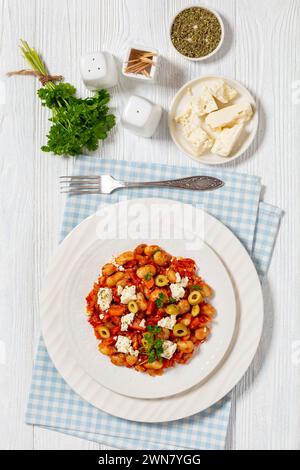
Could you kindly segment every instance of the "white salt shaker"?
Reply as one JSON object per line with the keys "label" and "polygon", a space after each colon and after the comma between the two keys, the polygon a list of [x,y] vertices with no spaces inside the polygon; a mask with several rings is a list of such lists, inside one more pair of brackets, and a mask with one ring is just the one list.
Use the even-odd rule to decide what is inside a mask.
{"label": "white salt shaker", "polygon": [[132,95],[129,99],[127,103],[123,112],[122,119],[122,123],[124,127],[132,132],[137,135],[142,137],[149,138],[154,134],[158,126],[162,113],[162,107],[154,103],[143,97]]}
{"label": "white salt shaker", "polygon": [[116,64],[113,55],[110,53],[105,51],[103,52],[97,52],[86,54],[81,57],[80,64],[80,68],[82,79],[85,85],[89,90],[94,91],[99,90],[103,88],[110,88],[114,86],[118,83],[118,74]]}

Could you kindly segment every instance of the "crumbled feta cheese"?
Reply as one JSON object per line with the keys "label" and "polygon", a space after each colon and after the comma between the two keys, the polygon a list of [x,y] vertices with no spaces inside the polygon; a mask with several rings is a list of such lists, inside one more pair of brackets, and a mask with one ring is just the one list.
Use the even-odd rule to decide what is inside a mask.
{"label": "crumbled feta cheese", "polygon": [[188,284],[189,280],[188,277],[184,277],[182,278],[180,274],[177,272],[175,273],[176,277],[176,283],[171,284],[170,287],[172,295],[172,297],[176,300],[180,300],[185,295],[185,291],[184,289]]}
{"label": "crumbled feta cheese", "polygon": [[182,279],[181,277],[180,285],[185,288],[186,287],[187,287],[189,281],[188,277],[183,277]]}
{"label": "crumbled feta cheese", "polygon": [[136,300],[137,296],[136,295],[136,286],[134,285],[132,286],[124,286],[126,287],[122,290],[121,297],[121,303],[125,304],[129,304],[127,303],[132,300]]}
{"label": "crumbled feta cheese", "polygon": [[162,318],[157,324],[159,326],[163,328],[167,328],[168,329],[173,330],[173,328],[176,323],[176,315],[170,315],[170,316]]}
{"label": "crumbled feta cheese", "polygon": [[139,322],[139,326],[142,328],[145,328],[146,327],[146,323],[145,319],[142,319],[140,323]]}
{"label": "crumbled feta cheese", "polygon": [[117,263],[115,257],[112,257],[109,261],[109,263],[114,265],[119,271],[124,271],[125,269],[125,268]]}
{"label": "crumbled feta cheese", "polygon": [[128,330],[128,326],[131,325],[134,319],[134,313],[128,313],[130,314],[123,315],[121,318],[121,331],[126,331]]}
{"label": "crumbled feta cheese", "polygon": [[129,349],[131,345],[131,339],[125,336],[118,335],[117,341],[115,345],[115,346],[118,352],[124,353],[127,354]]}
{"label": "crumbled feta cheese", "polygon": [[163,351],[162,355],[160,356],[166,359],[171,359],[175,352],[177,348],[177,344],[172,342],[173,341],[165,340],[162,345]]}
{"label": "crumbled feta cheese", "polygon": [[132,357],[133,356],[137,357],[139,355],[139,351],[138,350],[134,350],[131,345],[129,349],[129,353]]}
{"label": "crumbled feta cheese", "polygon": [[101,321],[104,317],[104,314],[100,314],[99,317]]}
{"label": "crumbled feta cheese", "polygon": [[139,353],[138,351],[133,349],[131,345],[131,339],[125,336],[118,335],[117,342],[116,342],[115,346],[118,352],[126,354],[129,354],[137,357]]}
{"label": "crumbled feta cheese", "polygon": [[171,292],[173,298],[177,301],[184,297],[185,293],[185,289],[179,284],[181,283],[177,283],[175,284],[170,284],[170,288]]}
{"label": "crumbled feta cheese", "polygon": [[98,304],[100,307],[102,311],[107,311],[109,308],[112,301],[112,291],[110,288],[104,287],[106,288],[100,288],[98,292],[97,298]]}
{"label": "crumbled feta cheese", "polygon": [[122,294],[123,288],[121,285],[118,285],[117,288],[117,294],[120,296]]}

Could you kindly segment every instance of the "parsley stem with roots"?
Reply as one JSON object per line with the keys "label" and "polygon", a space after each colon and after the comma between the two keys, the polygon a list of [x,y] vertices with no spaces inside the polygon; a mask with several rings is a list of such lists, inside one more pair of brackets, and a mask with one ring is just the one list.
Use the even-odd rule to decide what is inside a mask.
{"label": "parsley stem with roots", "polygon": [[47,145],[42,146],[42,150],[46,152],[52,152],[57,155],[74,156],[81,155],[85,150],[94,151],[99,147],[99,141],[106,139],[110,130],[114,127],[116,120],[114,115],[109,113],[108,103],[110,98],[108,91],[104,89],[97,91],[93,97],[83,99],[75,97],[76,89],[69,83],[62,83],[56,84],[55,82],[63,78],[59,76],[52,76],[48,74],[46,67],[36,50],[30,47],[26,41],[20,40],[20,47],[23,57],[33,71],[31,74],[39,78],[43,86],[37,92],[43,106],[47,107],[51,110],[52,116],[50,119],[51,125],[47,138],[48,140]]}

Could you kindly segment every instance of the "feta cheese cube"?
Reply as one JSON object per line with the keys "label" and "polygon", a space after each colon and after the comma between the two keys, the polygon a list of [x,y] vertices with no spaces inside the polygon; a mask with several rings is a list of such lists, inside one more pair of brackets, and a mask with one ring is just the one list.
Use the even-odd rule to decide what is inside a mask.
{"label": "feta cheese cube", "polygon": [[129,304],[127,303],[132,300],[136,300],[137,296],[136,295],[136,286],[134,285],[132,286],[124,286],[126,287],[122,290],[121,297],[121,303],[125,304]]}
{"label": "feta cheese cube", "polygon": [[97,295],[97,301],[99,306],[102,311],[107,311],[109,308],[112,301],[112,291],[110,288],[104,287],[106,288],[100,288]]}
{"label": "feta cheese cube", "polygon": [[212,146],[212,152],[225,157],[229,156],[238,140],[241,135],[244,125],[242,124],[238,124],[230,128],[225,128],[217,134],[213,148]]}
{"label": "feta cheese cube", "polygon": [[117,293],[119,297],[122,293],[123,289],[124,288],[120,285],[118,285],[117,288]]}
{"label": "feta cheese cube", "polygon": [[172,295],[172,297],[176,300],[180,300],[185,294],[185,289],[183,288],[187,287],[189,281],[188,277],[184,277],[182,278],[180,274],[177,272],[175,273],[176,279],[176,283],[171,284],[170,287]]}
{"label": "feta cheese cube", "polygon": [[201,126],[201,120],[193,110],[191,103],[183,114],[175,117],[175,121],[182,126],[182,130],[187,140],[191,145],[194,149],[199,156],[211,148],[214,142]]}
{"label": "feta cheese cube", "polygon": [[175,352],[177,348],[177,344],[172,342],[173,341],[165,340],[162,345],[163,351],[162,355],[160,356],[166,359],[171,359]]}
{"label": "feta cheese cube", "polygon": [[157,324],[159,326],[163,328],[166,328],[172,330],[176,323],[176,315],[170,315],[170,316],[162,318]]}
{"label": "feta cheese cube", "polygon": [[132,342],[130,338],[126,337],[127,336],[118,335],[117,340],[115,346],[118,352],[131,355],[137,357],[139,353],[138,351],[133,349],[131,345]]}
{"label": "feta cheese cube", "polygon": [[130,314],[123,315],[121,318],[121,331],[126,331],[128,330],[128,326],[131,325],[134,319],[134,313],[128,313]]}
{"label": "feta cheese cube", "polygon": [[145,319],[142,319],[139,325],[141,328],[146,328],[146,323]]}
{"label": "feta cheese cube", "polygon": [[203,92],[199,97],[195,97],[192,102],[193,110],[199,117],[219,109],[212,95],[206,87]]}
{"label": "feta cheese cube", "polygon": [[242,102],[223,108],[217,111],[213,112],[206,117],[206,124],[210,126],[213,129],[220,129],[224,127],[233,125],[234,124],[241,123],[249,121],[253,114],[252,108],[250,103],[246,102]]}
{"label": "feta cheese cube", "polygon": [[173,298],[177,301],[184,297],[185,293],[185,289],[179,284],[181,283],[175,283],[177,284],[172,283],[174,284],[170,284],[170,288],[171,292]]}
{"label": "feta cheese cube", "polygon": [[209,91],[216,99],[222,103],[227,103],[233,99],[237,96],[237,91],[233,88],[228,85],[224,80],[220,79],[218,79],[211,83],[207,87]]}
{"label": "feta cheese cube", "polygon": [[200,126],[196,128],[186,128],[185,131],[186,136],[188,141],[194,149],[196,151],[197,155],[201,155],[207,151],[210,150],[213,144],[213,141],[207,133]]}

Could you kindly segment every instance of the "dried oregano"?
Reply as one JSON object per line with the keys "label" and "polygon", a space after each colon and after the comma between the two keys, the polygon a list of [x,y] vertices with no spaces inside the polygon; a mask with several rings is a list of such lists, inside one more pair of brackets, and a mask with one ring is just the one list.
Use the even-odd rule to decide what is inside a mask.
{"label": "dried oregano", "polygon": [[219,21],[215,15],[210,11],[200,7],[193,7],[184,10],[177,15],[171,29],[171,39],[176,49],[182,54],[188,57],[195,58],[203,57],[209,54],[216,49],[221,39],[221,26]]}

